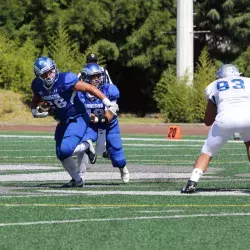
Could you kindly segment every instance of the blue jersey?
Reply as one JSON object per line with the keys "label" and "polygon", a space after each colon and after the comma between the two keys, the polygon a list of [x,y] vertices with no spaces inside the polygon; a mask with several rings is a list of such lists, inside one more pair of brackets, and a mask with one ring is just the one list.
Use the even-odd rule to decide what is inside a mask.
{"label": "blue jersey", "polygon": [[38,78],[34,79],[31,86],[33,93],[39,95],[44,101],[48,101],[51,104],[56,117],[59,121],[67,123],[70,119],[78,117],[85,114],[86,116],[86,110],[84,105],[82,101],[79,101],[78,97],[77,92],[73,90],[75,84],[79,81],[77,76],[73,73],[69,72],[63,72],[59,74],[58,80],[54,83],[50,89],[44,87],[42,80]]}
{"label": "blue jersey", "polygon": [[[89,93],[79,92],[78,95],[79,97],[85,105],[86,108],[88,113],[93,113],[95,116],[99,117],[104,116],[105,112],[105,106],[102,101],[91,95]],[[111,102],[116,102],[117,100],[120,96],[119,91],[116,85],[105,83],[99,88],[102,93],[104,93]],[[91,128],[92,127],[98,126],[98,128],[106,129],[109,127],[113,127],[117,125],[118,124],[117,115],[116,117],[115,115],[110,124],[90,124]]]}
{"label": "blue jersey", "polygon": [[[126,160],[122,145],[122,142],[120,133],[120,129],[118,121],[117,116],[114,116],[110,124],[90,123],[87,131],[84,136],[83,141],[90,139],[93,141],[97,141],[98,137],[98,130],[101,129],[106,130],[106,148],[109,154],[113,167],[117,167],[121,168],[126,165]],[[78,92],[81,99],[85,104],[88,113],[93,113],[97,117],[105,115],[105,107],[101,101],[87,93],[82,93]],[[114,84],[104,83],[99,89],[108,97],[111,102],[116,102],[120,96],[118,88]]]}

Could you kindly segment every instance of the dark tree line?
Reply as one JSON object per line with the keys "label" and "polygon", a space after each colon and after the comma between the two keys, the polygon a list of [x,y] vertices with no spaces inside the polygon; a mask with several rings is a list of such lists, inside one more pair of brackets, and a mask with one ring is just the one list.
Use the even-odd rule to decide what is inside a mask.
{"label": "dark tree line", "polygon": [[[153,97],[153,92],[157,83],[161,78],[164,71],[169,68],[175,70],[176,60],[176,20],[177,4],[175,0],[60,0],[8,0],[8,4],[1,0],[0,5],[1,12],[0,19],[0,52],[2,56],[0,60],[0,87],[23,92],[28,100],[30,94],[29,85],[33,76],[32,65],[36,56],[47,55],[53,57],[61,70],[70,70],[78,73],[84,64],[86,54],[91,51],[98,53],[102,65],[107,67],[113,80],[118,86],[121,92],[120,107],[122,112],[131,112],[143,115],[148,112],[158,111],[156,102]],[[248,65],[249,53],[248,49],[250,38],[250,6],[247,0],[195,0],[194,5],[194,20],[195,30],[210,30],[208,34],[200,33],[195,33],[195,65],[202,50],[206,45],[211,58],[224,63],[236,61],[245,74],[250,73]]]}

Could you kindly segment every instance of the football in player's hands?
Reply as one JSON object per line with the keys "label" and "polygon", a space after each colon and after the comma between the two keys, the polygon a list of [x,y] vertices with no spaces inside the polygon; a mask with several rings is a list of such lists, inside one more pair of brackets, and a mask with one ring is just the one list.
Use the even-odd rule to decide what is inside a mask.
{"label": "football in player's hands", "polygon": [[46,101],[41,101],[38,106],[38,111],[41,112],[50,112],[52,108],[52,107],[50,103]]}
{"label": "football in player's hands", "polygon": [[92,113],[90,113],[90,121],[91,123],[95,123],[95,118],[96,116]]}

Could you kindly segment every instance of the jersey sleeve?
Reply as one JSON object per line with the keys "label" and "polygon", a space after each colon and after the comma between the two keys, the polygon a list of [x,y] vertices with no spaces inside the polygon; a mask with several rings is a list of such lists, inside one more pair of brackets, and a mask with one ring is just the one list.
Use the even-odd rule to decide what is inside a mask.
{"label": "jersey sleeve", "polygon": [[110,100],[111,101],[117,101],[115,100],[119,99],[120,95],[120,93],[116,85],[112,84],[109,84],[108,87],[108,91],[107,96]]}
{"label": "jersey sleeve", "polygon": [[66,72],[65,75],[65,87],[68,89],[72,89],[79,80],[76,74],[75,74],[71,72]]}
{"label": "jersey sleeve", "polygon": [[215,99],[214,97],[216,89],[216,81],[213,82],[206,87],[205,92],[205,96],[207,101],[211,100],[211,101],[215,103]]}
{"label": "jersey sleeve", "polygon": [[36,93],[35,85],[34,81],[36,80],[33,80],[31,84],[31,89],[34,94]]}
{"label": "jersey sleeve", "polygon": [[39,83],[41,86],[42,82],[39,78],[35,78],[35,80],[34,78],[31,84],[31,89],[33,93],[38,95],[39,89]]}

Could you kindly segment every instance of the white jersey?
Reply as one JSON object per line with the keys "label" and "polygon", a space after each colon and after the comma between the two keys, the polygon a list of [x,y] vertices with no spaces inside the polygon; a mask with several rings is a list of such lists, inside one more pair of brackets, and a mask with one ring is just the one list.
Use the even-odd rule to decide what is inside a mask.
{"label": "white jersey", "polygon": [[235,111],[236,113],[241,112],[250,112],[250,78],[243,77],[239,76],[230,76],[225,78],[219,79],[213,82],[206,87],[205,93],[207,100],[209,99],[216,104],[217,108],[217,114],[220,114],[222,112],[230,112]]}
{"label": "white jersey", "polygon": [[205,92],[207,100],[210,100],[216,104],[217,108],[217,114],[214,122],[210,129],[208,137],[201,151],[203,153],[205,153],[213,157],[218,151],[229,139],[234,132],[239,132],[242,138],[245,142],[250,141],[250,78],[243,77],[239,76],[230,76],[228,77],[219,79],[213,82],[206,87]]}

